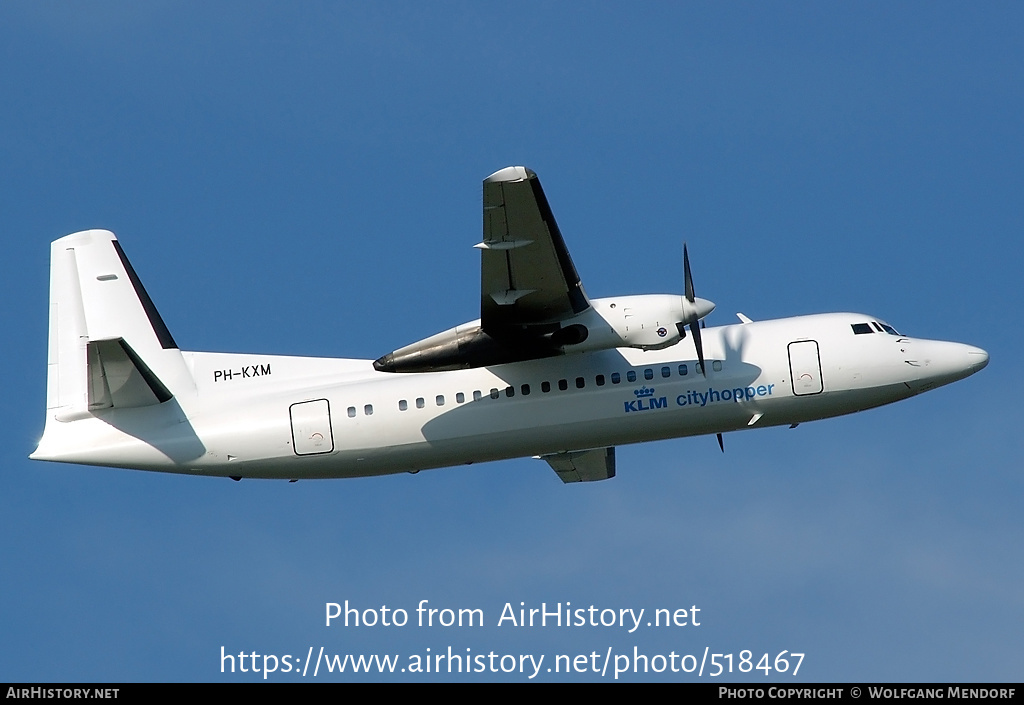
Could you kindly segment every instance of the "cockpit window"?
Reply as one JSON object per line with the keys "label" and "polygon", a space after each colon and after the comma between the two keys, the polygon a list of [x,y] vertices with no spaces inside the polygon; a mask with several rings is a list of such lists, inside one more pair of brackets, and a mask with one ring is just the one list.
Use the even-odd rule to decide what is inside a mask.
{"label": "cockpit window", "polygon": [[883,322],[872,321],[869,323],[859,323],[851,325],[853,332],[858,335],[865,334],[871,334],[877,332],[882,332],[896,336],[902,335],[892,327]]}

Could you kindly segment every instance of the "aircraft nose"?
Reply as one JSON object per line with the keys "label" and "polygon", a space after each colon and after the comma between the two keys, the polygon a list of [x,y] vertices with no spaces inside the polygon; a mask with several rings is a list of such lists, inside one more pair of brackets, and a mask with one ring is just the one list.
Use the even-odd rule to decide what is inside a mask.
{"label": "aircraft nose", "polygon": [[912,349],[909,345],[906,349],[909,355],[913,350],[914,357],[905,361],[916,370],[911,379],[906,381],[907,385],[918,393],[941,386],[968,377],[988,365],[988,353],[983,349],[960,343],[937,341],[914,341]]}
{"label": "aircraft nose", "polygon": [[938,376],[949,376],[959,379],[969,376],[985,367],[988,363],[988,353],[981,348],[959,343],[943,343],[932,349],[932,358],[927,365],[932,368],[932,374]]}
{"label": "aircraft nose", "polygon": [[969,349],[966,352],[968,362],[968,366],[972,373],[977,372],[986,367],[989,361],[989,354],[983,349],[971,346],[965,346]]}

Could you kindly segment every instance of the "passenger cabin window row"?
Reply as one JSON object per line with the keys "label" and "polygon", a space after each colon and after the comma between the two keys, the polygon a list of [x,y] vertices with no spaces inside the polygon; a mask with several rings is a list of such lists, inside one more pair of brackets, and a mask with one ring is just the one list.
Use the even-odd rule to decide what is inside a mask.
{"label": "passenger cabin window row", "polygon": [[[690,374],[689,364],[681,363],[676,365],[665,365],[658,368],[645,368],[640,372],[645,380],[652,381],[658,377],[665,379],[675,376],[684,377]],[[503,395],[507,398],[516,397],[517,389],[514,385],[503,389],[493,388],[487,391],[473,390],[472,401],[481,401],[485,395],[492,399],[499,399]],[[556,382],[559,391],[568,391],[571,382],[576,389],[586,389],[587,381],[585,377],[580,376],[573,379],[560,379]],[[609,381],[613,385],[621,384],[623,380],[622,373],[614,372],[609,375],[599,374],[594,377],[594,384],[599,387],[605,386]],[[638,370],[628,370],[625,374],[625,381],[632,384],[638,380]],[[518,388],[518,393],[523,396],[531,395],[531,384],[521,384]],[[546,394],[552,391],[552,383],[546,380],[540,383],[540,391]],[[410,404],[407,399],[399,399],[397,408],[403,412],[409,410]],[[446,403],[445,395],[440,394],[435,396],[434,405],[442,408]],[[426,407],[426,399],[418,396],[413,403],[418,410]],[[463,404],[466,400],[466,394],[458,391],[455,395],[455,404]],[[348,406],[346,415],[352,419],[358,415],[357,406]],[[366,404],[363,408],[363,416],[373,415],[373,404]],[[722,360],[711,361],[713,371],[722,371]],[[694,367],[694,373],[699,373],[699,362]]]}

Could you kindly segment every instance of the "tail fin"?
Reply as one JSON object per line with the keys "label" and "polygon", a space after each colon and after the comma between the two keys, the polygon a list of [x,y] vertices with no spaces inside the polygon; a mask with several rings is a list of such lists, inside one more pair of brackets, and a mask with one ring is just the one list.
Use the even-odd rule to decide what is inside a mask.
{"label": "tail fin", "polygon": [[68,235],[52,243],[51,260],[49,342],[47,388],[47,421],[67,422],[90,416],[101,409],[147,406],[167,402],[177,393],[195,389],[194,381],[174,340],[112,232],[101,230],[91,230]]}

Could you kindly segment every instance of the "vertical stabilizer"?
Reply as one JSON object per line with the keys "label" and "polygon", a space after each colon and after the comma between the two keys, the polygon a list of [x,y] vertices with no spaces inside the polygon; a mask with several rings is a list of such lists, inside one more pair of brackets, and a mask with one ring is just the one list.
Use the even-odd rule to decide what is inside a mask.
{"label": "vertical stabilizer", "polygon": [[50,312],[47,393],[48,421],[66,422],[90,416],[101,409],[138,407],[163,403],[179,393],[194,390],[194,383],[174,340],[113,233],[103,230],[89,230],[66,236],[51,244]]}

